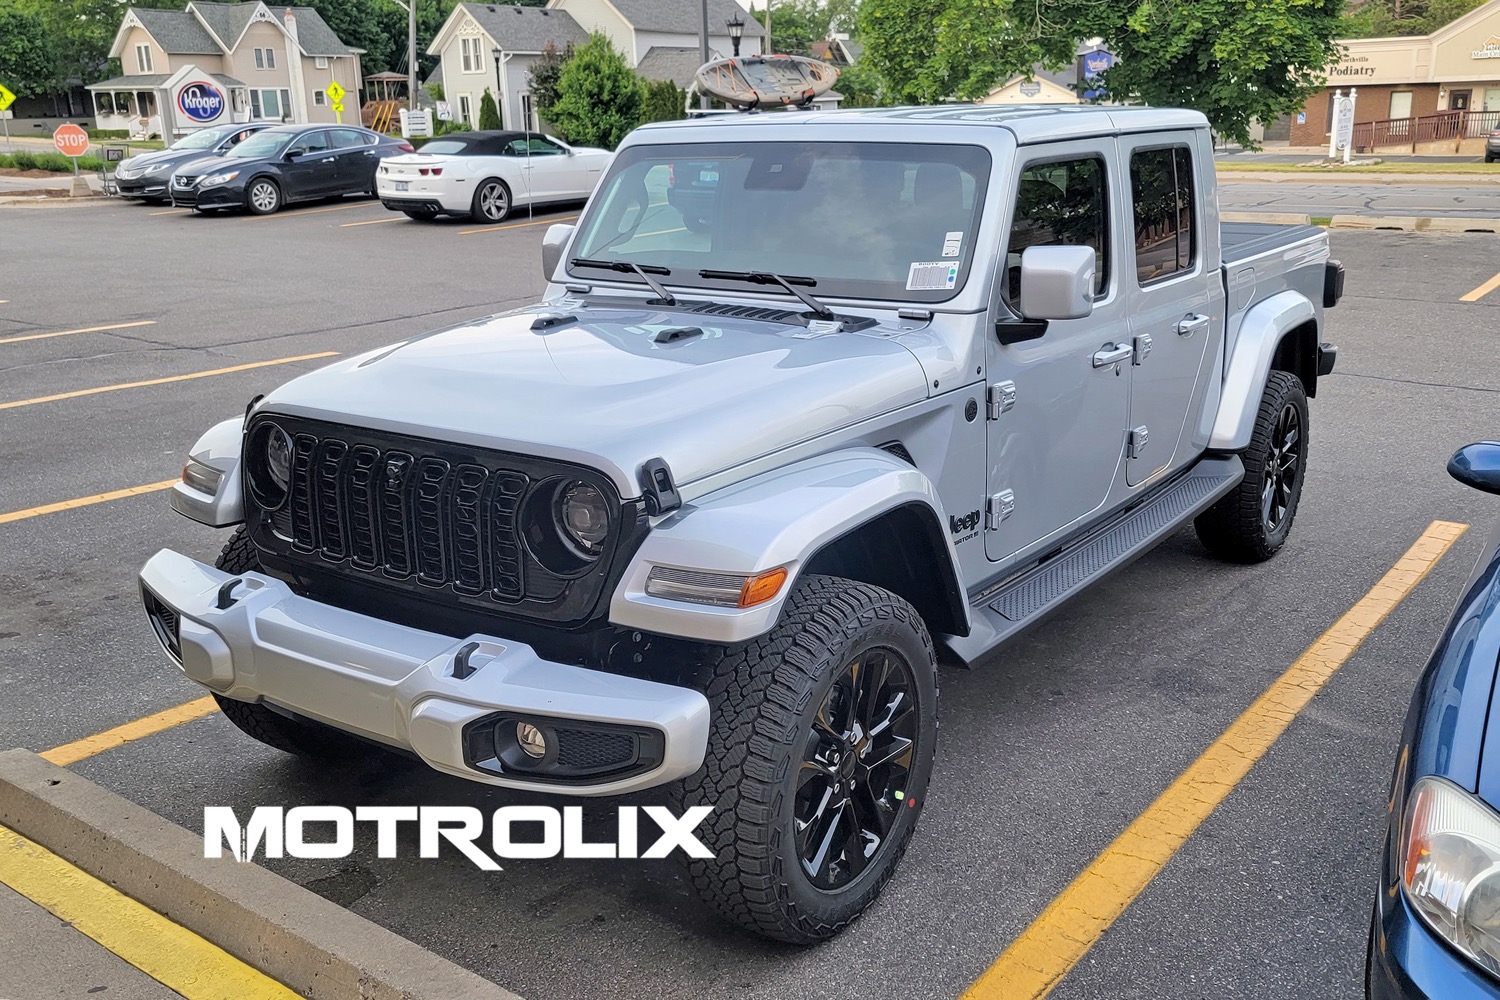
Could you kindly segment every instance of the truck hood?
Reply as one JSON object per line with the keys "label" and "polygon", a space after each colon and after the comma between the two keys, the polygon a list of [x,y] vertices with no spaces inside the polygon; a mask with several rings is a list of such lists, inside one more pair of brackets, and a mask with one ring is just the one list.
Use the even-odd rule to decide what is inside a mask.
{"label": "truck hood", "polygon": [[[579,463],[609,475],[625,498],[639,496],[638,469],[646,460],[664,458],[679,486],[925,398],[928,379],[916,358],[881,325],[860,333],[811,334],[801,325],[733,319],[646,307],[560,309],[556,305],[525,308],[399,343],[296,378],[266,397],[263,409],[410,435]],[[703,330],[672,341],[661,332],[684,328]],[[546,317],[568,317],[546,326]]]}

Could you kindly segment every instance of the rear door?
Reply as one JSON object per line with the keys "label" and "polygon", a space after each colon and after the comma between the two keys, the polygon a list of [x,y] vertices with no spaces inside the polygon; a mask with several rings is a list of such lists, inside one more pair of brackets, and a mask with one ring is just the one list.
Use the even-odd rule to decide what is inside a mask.
{"label": "rear door", "polygon": [[331,130],[331,140],[336,159],[337,185],[340,192],[346,194],[373,191],[375,174],[379,161],[374,144],[375,138],[372,134],[349,128]]}
{"label": "rear door", "polygon": [[287,188],[286,194],[289,199],[315,198],[329,196],[338,190],[337,165],[328,130],[317,130],[300,135],[289,148],[291,158],[282,165]]}
{"label": "rear door", "polygon": [[1120,155],[1129,175],[1132,236],[1122,267],[1133,347],[1126,479],[1132,487],[1179,468],[1193,457],[1189,448],[1179,446],[1191,407],[1214,359],[1207,349],[1223,335],[1224,303],[1220,260],[1210,259],[1206,249],[1216,246],[1203,229],[1212,218],[1201,211],[1198,191],[1211,189],[1200,173],[1213,164],[1199,162],[1195,132],[1185,131],[1120,136]]}
{"label": "rear door", "polygon": [[1095,299],[1091,317],[1049,322],[1042,337],[1004,345],[995,334],[994,322],[987,326],[987,367],[990,385],[988,436],[989,492],[985,551],[991,560],[1004,560],[1027,546],[1080,523],[1104,505],[1118,477],[1129,401],[1130,362],[1109,361],[1130,341],[1124,277],[1119,264],[1120,206],[1127,202],[1109,165],[1115,158],[1114,139],[1101,138],[1018,149],[1019,178],[1009,195],[1013,211],[991,320],[1004,324],[1020,315],[1019,288],[1021,256],[1027,247],[1051,245],[1091,246],[1096,252]]}

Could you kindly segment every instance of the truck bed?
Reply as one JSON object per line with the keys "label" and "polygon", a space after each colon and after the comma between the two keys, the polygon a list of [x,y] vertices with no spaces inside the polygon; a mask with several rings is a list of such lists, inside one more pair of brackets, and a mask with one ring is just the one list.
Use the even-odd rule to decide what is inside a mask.
{"label": "truck bed", "polygon": [[1236,223],[1221,223],[1221,237],[1223,264],[1230,266],[1268,252],[1294,245],[1309,238],[1319,236],[1324,232],[1321,228],[1309,225],[1286,225],[1262,223]]}

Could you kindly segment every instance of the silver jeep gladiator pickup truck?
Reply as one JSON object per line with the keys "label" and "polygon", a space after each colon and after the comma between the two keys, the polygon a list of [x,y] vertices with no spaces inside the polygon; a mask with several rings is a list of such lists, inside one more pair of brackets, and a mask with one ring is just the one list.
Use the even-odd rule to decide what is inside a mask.
{"label": "silver jeep gladiator pickup truck", "polygon": [[712,806],[697,834],[716,857],[690,861],[693,884],[723,915],[755,932],[796,943],[829,938],[871,904],[898,864],[927,798],[936,734],[937,663],[972,664],[1085,588],[1191,521],[1210,552],[1243,563],[1270,558],[1288,537],[1307,470],[1310,398],[1335,361],[1320,332],[1343,282],[1320,228],[1220,224],[1209,126],[1197,112],[1141,108],[954,107],[746,115],[644,126],[630,135],[575,226],[553,226],[542,244],[548,291],[537,304],[374,350],[293,380],[207,433],[195,446],[171,502],[186,517],[235,530],[215,565],[161,550],[139,574],[149,623],[172,658],[250,736],[291,753],[329,756],[378,743],[412,752],[436,770],[496,786],[602,796],[661,786],[675,807]]}

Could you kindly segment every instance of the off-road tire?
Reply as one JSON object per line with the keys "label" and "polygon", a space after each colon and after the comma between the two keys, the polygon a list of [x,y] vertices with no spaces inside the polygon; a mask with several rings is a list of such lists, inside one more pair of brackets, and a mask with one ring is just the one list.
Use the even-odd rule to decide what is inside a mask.
{"label": "off-road tire", "polygon": [[[298,756],[325,759],[349,759],[367,746],[363,742],[332,729],[312,723],[304,723],[277,713],[262,705],[240,701],[213,694],[224,715],[241,731],[258,741],[279,750]],[[233,574],[261,570],[258,554],[244,527],[239,527],[224,546],[215,564],[218,569]]]}
{"label": "off-road tire", "polygon": [[[1200,540],[1211,553],[1225,560],[1243,563],[1257,563],[1269,559],[1281,548],[1289,534],[1297,509],[1306,475],[1310,426],[1306,395],[1301,381],[1292,373],[1271,370],[1260,404],[1249,445],[1242,455],[1246,475],[1241,483],[1196,519],[1195,527]],[[1296,473],[1284,513],[1274,528],[1269,525],[1263,511],[1263,495],[1276,442],[1277,423],[1287,406],[1295,410],[1300,431]]]}
{"label": "off-road tire", "polygon": [[[700,804],[715,808],[696,833],[716,857],[688,861],[689,876],[699,896],[730,920],[755,933],[786,942],[808,944],[831,938],[872,904],[901,861],[924,803],[936,738],[936,664],[931,638],[920,616],[904,599],[884,589],[835,577],[813,576],[802,579],[785,604],[778,625],[763,637],[707,655],[697,681],[711,703],[711,727],[704,767],[670,789],[678,811]],[[795,780],[802,754],[812,738],[811,719],[846,666],[872,647],[894,650],[910,665],[917,708],[918,736],[905,793],[889,831],[866,868],[840,889],[829,891],[815,887],[801,866],[793,830]]]}

